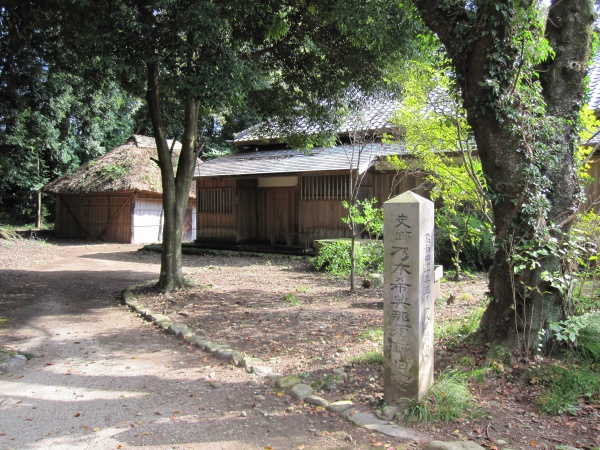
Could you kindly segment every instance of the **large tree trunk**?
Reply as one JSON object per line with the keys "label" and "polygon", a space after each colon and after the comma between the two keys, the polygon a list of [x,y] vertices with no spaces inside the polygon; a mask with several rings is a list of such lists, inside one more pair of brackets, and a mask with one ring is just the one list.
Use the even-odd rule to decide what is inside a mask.
{"label": "large tree trunk", "polygon": [[[545,106],[545,112],[531,113],[535,101],[533,88],[528,92],[529,98],[516,95],[516,83],[520,76],[533,77],[532,68],[514,63],[522,60],[526,45],[509,45],[524,25],[515,19],[536,6],[536,2],[521,4],[509,0],[476,2],[467,10],[462,2],[440,2],[436,0],[423,0],[416,3],[426,23],[439,37],[449,53],[459,83],[468,121],[473,131],[492,200],[496,231],[497,254],[490,275],[490,291],[492,299],[482,319],[481,327],[490,342],[504,343],[512,348],[536,351],[542,331],[547,329],[548,323],[564,317],[567,298],[564,291],[556,290],[546,279],[543,272],[561,274],[567,264],[558,253],[551,251],[551,239],[564,240],[569,232],[571,219],[576,211],[578,190],[573,154],[577,143],[576,124],[584,92],[583,85],[590,51],[592,15],[591,0],[565,0],[553,2],[546,30],[547,37],[557,56],[547,61],[541,71],[541,98],[537,105]],[[549,132],[541,139],[534,136],[543,126]],[[537,116],[533,125],[524,120]],[[504,101],[506,109],[498,107]]]}
{"label": "large tree trunk", "polygon": [[151,117],[158,153],[162,180],[163,192],[164,224],[163,232],[160,275],[157,287],[166,291],[188,287],[190,282],[184,277],[182,267],[182,252],[181,248],[183,223],[187,206],[196,161],[200,148],[196,142],[199,111],[199,103],[190,97],[184,99],[185,115],[184,134],[176,174],[172,163],[171,150],[167,143],[160,108],[160,88],[158,65],[150,63],[148,67],[148,83],[147,100]]}

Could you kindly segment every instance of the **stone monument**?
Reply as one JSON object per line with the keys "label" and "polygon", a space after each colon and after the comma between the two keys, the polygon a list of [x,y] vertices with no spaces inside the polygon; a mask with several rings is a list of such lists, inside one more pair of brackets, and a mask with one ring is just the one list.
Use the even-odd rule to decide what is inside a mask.
{"label": "stone monument", "polygon": [[384,285],[384,401],[390,405],[405,406],[409,399],[416,397],[421,400],[433,382],[434,338],[433,334],[434,316],[434,203],[412,192],[408,191],[384,203],[384,264],[385,268]]}

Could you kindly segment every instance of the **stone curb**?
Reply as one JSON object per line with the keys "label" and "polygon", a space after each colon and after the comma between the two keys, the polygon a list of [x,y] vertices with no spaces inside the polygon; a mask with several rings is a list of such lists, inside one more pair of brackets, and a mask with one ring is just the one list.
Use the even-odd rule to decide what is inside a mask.
{"label": "stone curb", "polygon": [[[238,367],[244,368],[250,373],[269,373],[273,370],[266,365],[261,359],[246,355],[232,348],[225,344],[216,343],[197,335],[185,324],[174,322],[166,315],[154,312],[146,308],[138,299],[133,292],[136,288],[145,287],[153,284],[157,282],[155,281],[129,286],[122,292],[122,304],[127,306],[141,317],[148,321],[152,322],[159,328],[183,340],[187,343],[195,346],[211,354],[220,359],[226,360]],[[261,370],[253,371],[255,366]]]}
{"label": "stone curb", "polygon": [[[272,368],[266,365],[261,359],[246,355],[224,344],[214,343],[203,337],[196,335],[184,323],[175,323],[167,316],[153,312],[142,305],[132,291],[138,288],[148,286],[157,282],[157,280],[130,286],[122,292],[122,303],[146,320],[155,323],[157,327],[207,352],[220,359],[224,359],[241,368],[245,368],[248,373],[252,373],[258,376],[269,377],[280,377],[272,372]],[[394,437],[423,442],[426,438],[418,433],[389,421],[381,420],[372,413],[359,411],[351,401],[330,402],[326,399],[310,395],[308,391],[302,398],[307,403],[316,405],[336,414],[352,423],[364,428]],[[288,392],[301,383],[300,381],[287,389]]]}

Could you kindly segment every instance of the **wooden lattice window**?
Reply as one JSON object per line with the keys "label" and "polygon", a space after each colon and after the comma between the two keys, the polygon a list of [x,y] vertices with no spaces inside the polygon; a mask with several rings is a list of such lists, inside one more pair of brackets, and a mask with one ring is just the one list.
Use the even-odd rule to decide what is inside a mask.
{"label": "wooden lattice window", "polygon": [[351,179],[349,174],[339,174],[337,175],[304,176],[302,179],[301,196],[302,200],[341,200],[349,198],[350,194]]}
{"label": "wooden lattice window", "polygon": [[201,188],[198,193],[199,199],[198,203],[199,213],[214,214],[233,214],[233,188]]}

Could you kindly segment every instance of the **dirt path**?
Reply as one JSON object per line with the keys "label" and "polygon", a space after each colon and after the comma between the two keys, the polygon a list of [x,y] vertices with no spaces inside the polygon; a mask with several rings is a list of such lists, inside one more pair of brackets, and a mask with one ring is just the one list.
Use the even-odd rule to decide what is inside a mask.
{"label": "dirt path", "polygon": [[[289,399],[276,396],[262,383],[239,369],[228,366],[199,350],[182,345],[172,336],[161,333],[120,306],[117,298],[122,289],[138,281],[155,278],[158,272],[157,258],[138,258],[135,247],[122,245],[66,245],[49,248],[25,243],[12,247],[0,246],[0,316],[9,319],[0,329],[1,349],[23,352],[33,355],[24,370],[0,376],[0,448],[123,449],[143,446],[148,448],[247,449],[371,448],[373,442],[379,447],[385,439],[353,426],[341,418],[296,413]],[[224,387],[216,389],[209,386],[211,380],[220,381]]]}

